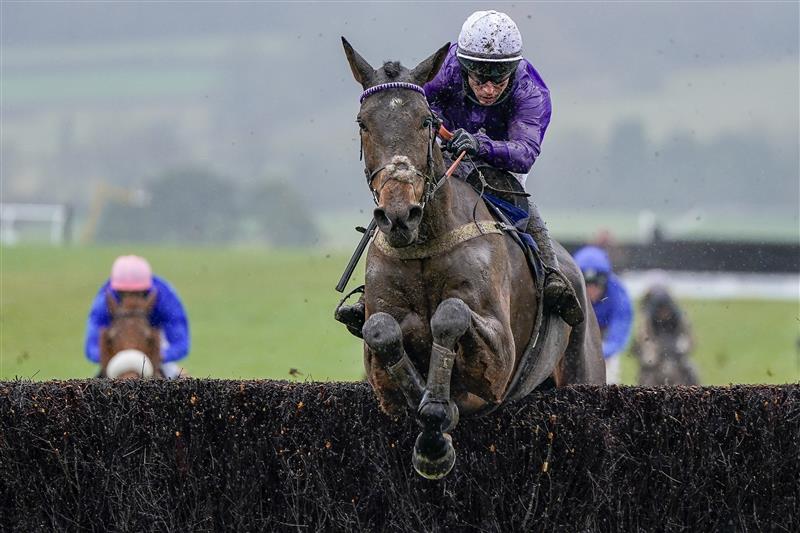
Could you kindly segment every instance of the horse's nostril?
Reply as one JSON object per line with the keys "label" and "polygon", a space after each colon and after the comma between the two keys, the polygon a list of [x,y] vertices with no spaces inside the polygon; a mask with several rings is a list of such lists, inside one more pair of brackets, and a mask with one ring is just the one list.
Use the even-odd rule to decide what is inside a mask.
{"label": "horse's nostril", "polygon": [[408,224],[412,226],[417,225],[421,220],[423,213],[423,208],[419,205],[414,205],[409,209],[408,220]]}
{"label": "horse's nostril", "polygon": [[391,228],[392,224],[385,211],[383,208],[377,207],[379,208],[374,209],[373,214],[375,220],[379,227],[386,229]]}

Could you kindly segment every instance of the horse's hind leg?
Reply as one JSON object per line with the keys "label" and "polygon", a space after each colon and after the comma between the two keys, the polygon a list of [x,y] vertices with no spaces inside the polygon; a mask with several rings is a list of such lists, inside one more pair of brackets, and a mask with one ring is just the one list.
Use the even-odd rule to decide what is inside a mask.
{"label": "horse's hind leg", "polygon": [[392,316],[386,313],[375,313],[367,320],[362,330],[363,337],[369,348],[377,358],[380,365],[389,375],[395,385],[400,388],[409,406],[414,410],[419,406],[424,387],[422,378],[404,350],[401,327]]}
{"label": "horse's hind leg", "polygon": [[441,302],[431,320],[431,331],[433,339],[433,345],[425,391],[418,412],[418,420],[423,428],[416,441],[413,457],[413,464],[418,473],[429,479],[438,479],[448,474],[455,462],[455,454],[449,434],[445,433],[454,427],[458,421],[458,408],[450,396],[450,384],[455,356],[455,345],[469,328],[471,321],[471,314],[468,306],[461,299],[451,298]]}
{"label": "horse's hind leg", "polygon": [[557,376],[556,383],[559,387],[569,383],[606,384],[605,365],[602,353],[602,338],[590,300],[586,292],[584,280],[580,270],[574,260],[560,244],[554,243],[560,265],[563,273],[571,283],[585,314],[585,319],[579,324],[572,328],[564,357]]}

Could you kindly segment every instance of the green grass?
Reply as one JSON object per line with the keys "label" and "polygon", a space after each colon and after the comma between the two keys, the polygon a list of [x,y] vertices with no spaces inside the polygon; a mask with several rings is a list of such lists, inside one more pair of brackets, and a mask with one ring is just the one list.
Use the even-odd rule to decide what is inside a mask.
{"label": "green grass", "polygon": [[[192,349],[185,365],[194,377],[241,378],[264,377],[289,379],[288,369],[295,368],[303,373],[298,379],[358,379],[362,372],[361,343],[343,330],[332,318],[333,309],[340,295],[332,289],[347,258],[337,255],[262,250],[137,248],[135,252],[148,257],[157,273],[171,282],[181,295],[190,320]],[[38,379],[87,377],[96,371],[83,355],[83,339],[86,317],[92,300],[117,255],[131,252],[132,248],[77,248],[18,247],[2,249],[2,269],[0,313],[0,378],[7,379],[20,376]]]}
{"label": "green grass", "polygon": [[[692,324],[697,346],[693,356],[700,375],[701,382],[706,385],[727,385],[733,383],[787,383],[800,381],[800,348],[797,344],[800,333],[800,308],[797,302],[765,301],[724,301],[689,300],[680,302]],[[624,383],[636,383],[637,366],[633,357],[625,356],[622,361]]]}
{"label": "green grass", "polygon": [[[255,249],[91,247],[56,248],[33,246],[2,249],[2,274],[0,290],[0,379],[12,379],[17,376],[37,379],[86,377],[94,374],[95,366],[85,360],[82,346],[86,315],[92,299],[117,255],[133,251],[149,258],[157,273],[169,280],[181,294],[191,321],[192,350],[185,363],[193,377],[290,379],[290,367],[304,373],[298,379],[358,379],[362,374],[361,342],[348,334],[332,318],[332,311],[340,295],[332,290],[348,257],[344,254],[329,255],[324,252]],[[800,362],[795,345],[800,327],[800,313],[797,302],[739,301],[685,301],[684,306],[692,322],[697,339],[696,359],[704,384],[753,383],[783,383],[800,381]],[[635,363],[630,356],[623,359],[624,382],[635,382]]]}

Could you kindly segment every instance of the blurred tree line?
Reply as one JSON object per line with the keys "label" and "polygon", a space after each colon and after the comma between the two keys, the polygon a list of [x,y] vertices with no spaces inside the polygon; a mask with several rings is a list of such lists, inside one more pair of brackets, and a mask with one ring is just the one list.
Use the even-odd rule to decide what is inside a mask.
{"label": "blurred tree line", "polygon": [[152,181],[148,189],[149,200],[143,207],[110,202],[105,205],[96,232],[96,240],[100,242],[132,242],[197,244],[243,242],[256,242],[279,246],[305,246],[319,243],[319,232],[312,213],[295,191],[286,183],[271,181],[249,184],[224,179],[207,169],[181,168],[168,171]]}
{"label": "blurred tree line", "polygon": [[789,142],[775,142],[762,132],[754,131],[749,135],[733,133],[709,139],[698,139],[694,131],[675,131],[669,138],[656,140],[652,139],[641,119],[624,119],[615,124],[607,141],[601,142],[579,132],[562,132],[545,141],[542,159],[538,161],[527,183],[528,189],[546,206],[632,210],[650,209],[657,212],[683,211],[695,207],[708,209],[745,208],[753,211],[767,209],[772,213],[797,214],[800,185],[798,181],[798,149]]}

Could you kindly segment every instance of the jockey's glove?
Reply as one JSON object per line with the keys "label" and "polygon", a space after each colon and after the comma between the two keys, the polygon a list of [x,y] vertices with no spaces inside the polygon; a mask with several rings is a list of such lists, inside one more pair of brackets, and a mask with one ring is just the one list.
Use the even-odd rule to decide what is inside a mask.
{"label": "jockey's glove", "polygon": [[459,154],[464,151],[471,156],[477,156],[480,146],[478,139],[461,127],[453,132],[453,138],[447,143],[446,148],[455,154]]}

